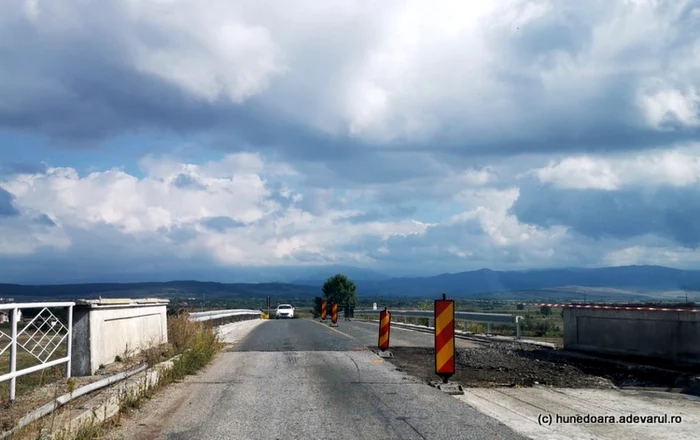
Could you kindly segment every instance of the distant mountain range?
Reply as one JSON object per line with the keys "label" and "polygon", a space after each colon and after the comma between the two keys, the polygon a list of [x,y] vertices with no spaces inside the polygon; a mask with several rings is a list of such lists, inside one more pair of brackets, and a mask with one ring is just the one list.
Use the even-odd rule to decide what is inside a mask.
{"label": "distant mountain range", "polygon": [[495,271],[487,269],[426,277],[414,277],[391,278],[369,270],[336,266],[307,271],[308,278],[282,283],[226,283],[191,281],[73,284],[32,286],[13,284],[0,284],[0,298],[31,299],[65,299],[107,297],[138,297],[153,296],[211,298],[258,298],[268,296],[290,298],[309,298],[319,294],[324,280],[336,273],[344,273],[356,282],[359,297],[393,297],[436,298],[443,292],[452,297],[465,297],[490,299],[541,299],[562,300],[590,298],[612,300],[641,300],[650,298],[675,296],[680,299],[689,291],[689,298],[700,298],[700,271],[675,269],[661,266],[630,266],[587,269],[573,268],[518,271]]}
{"label": "distant mountain range", "polygon": [[155,297],[178,298],[193,298],[198,301],[204,297],[208,300],[235,298],[263,298],[267,296],[294,299],[310,298],[319,294],[321,290],[317,287],[280,283],[265,283],[247,284],[243,283],[227,284],[215,282],[187,281],[172,281],[168,282],[114,283],[71,284],[31,286],[12,284],[0,284],[0,298],[12,298],[16,301],[24,300],[71,299],[94,299],[99,297],[112,298],[123,298],[127,297],[136,298]]}
{"label": "distant mountain range", "polygon": [[308,283],[302,280],[311,280],[309,285],[321,285],[330,277],[336,274],[341,273],[353,280],[368,281],[389,281],[392,277],[372,270],[347,266],[328,266],[326,267],[308,269],[302,272],[297,273],[295,277],[287,277],[278,281],[290,282],[294,284],[299,284],[303,285]]}
{"label": "distant mountain range", "polygon": [[[495,271],[487,269],[426,277],[408,277],[368,280],[355,280],[359,290],[367,294],[383,296],[434,297],[444,292],[454,297],[473,296],[512,298],[524,295],[551,295],[555,297],[580,296],[588,291],[593,295],[617,298],[623,295],[627,300],[632,296],[649,297],[651,293],[669,291],[684,291],[700,292],[700,271],[675,269],[661,266],[623,266],[617,267],[584,269],[577,268],[546,269],[522,271]],[[324,280],[307,280],[295,280],[295,284],[321,287]]]}

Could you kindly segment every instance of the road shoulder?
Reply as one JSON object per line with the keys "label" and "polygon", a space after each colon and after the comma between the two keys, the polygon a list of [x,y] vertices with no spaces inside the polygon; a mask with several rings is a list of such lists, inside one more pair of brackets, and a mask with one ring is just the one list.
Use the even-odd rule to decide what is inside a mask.
{"label": "road shoulder", "polygon": [[[188,404],[188,397],[199,391],[201,379],[209,374],[224,357],[225,350],[217,354],[210,364],[196,374],[174,383],[163,389],[150,398],[145,400],[138,409],[130,410],[122,416],[120,422],[115,426],[108,430],[102,438],[106,440],[125,440],[138,439],[151,440],[157,438],[164,428],[172,424],[172,416],[180,412],[183,405]],[[222,342],[229,348],[244,340],[255,328],[266,323],[266,320],[252,320],[233,323],[221,326],[217,330]]]}
{"label": "road shoulder", "polygon": [[[499,421],[517,432],[536,440],[542,439],[563,438],[578,440],[628,438],[643,440],[661,439],[688,440],[697,438],[697,433],[700,428],[700,398],[680,394],[625,390],[605,390],[534,387],[530,388],[467,388],[463,396],[455,396],[460,400],[478,411]],[[681,424],[648,423],[620,423],[620,417],[637,416],[681,416]],[[561,419],[557,422],[556,416],[613,416],[616,422],[611,424],[609,420],[600,423],[576,423],[572,420]],[[551,425],[547,418],[541,416],[552,416]]]}

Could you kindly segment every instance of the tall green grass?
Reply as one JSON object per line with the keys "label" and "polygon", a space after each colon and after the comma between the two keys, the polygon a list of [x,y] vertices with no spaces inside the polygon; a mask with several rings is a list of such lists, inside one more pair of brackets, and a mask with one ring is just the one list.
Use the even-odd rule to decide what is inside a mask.
{"label": "tall green grass", "polygon": [[172,345],[175,354],[180,356],[175,360],[169,375],[171,379],[176,380],[195,373],[209,364],[217,353],[221,350],[222,344],[213,326],[207,323],[199,323],[190,321],[186,314],[168,317],[168,333],[169,341]]}

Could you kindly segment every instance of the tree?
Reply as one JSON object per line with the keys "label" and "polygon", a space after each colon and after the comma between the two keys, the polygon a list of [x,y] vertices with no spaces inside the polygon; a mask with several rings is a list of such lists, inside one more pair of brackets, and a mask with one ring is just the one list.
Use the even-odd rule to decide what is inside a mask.
{"label": "tree", "polygon": [[517,309],[518,310],[523,310],[524,308],[524,304],[520,303],[519,304],[518,303],[516,307]]}
{"label": "tree", "polygon": [[331,303],[336,303],[340,305],[349,304],[354,307],[357,302],[356,289],[356,284],[343,274],[337,274],[327,279],[322,288],[323,293],[326,299]]}
{"label": "tree", "polygon": [[540,313],[545,316],[547,316],[551,315],[552,311],[551,307],[549,306],[542,306],[540,309]]}
{"label": "tree", "polygon": [[314,304],[312,310],[313,318],[316,319],[320,317],[321,315],[322,297],[318,296],[314,298]]}

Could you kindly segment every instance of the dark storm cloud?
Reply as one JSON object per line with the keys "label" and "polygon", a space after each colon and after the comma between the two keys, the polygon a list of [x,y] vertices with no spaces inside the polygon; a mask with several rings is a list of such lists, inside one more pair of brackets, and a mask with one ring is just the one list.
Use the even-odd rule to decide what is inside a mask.
{"label": "dark storm cloud", "polygon": [[17,217],[20,213],[14,205],[14,196],[10,193],[2,188],[0,188],[0,217]]}
{"label": "dark storm cloud", "polygon": [[[327,37],[322,41],[301,40],[307,47],[284,46],[296,31],[284,19],[265,9],[245,11],[249,20],[268,30],[284,50],[289,63],[287,71],[264,92],[238,105],[223,98],[206,101],[136,67],[134,39],[153,51],[175,47],[193,48],[200,44],[183,34],[172,32],[155,20],[134,23],[121,2],[101,1],[99,13],[80,3],[70,4],[77,17],[83,17],[79,31],[56,33],[41,14],[36,25],[18,8],[9,7],[0,30],[0,41],[10,41],[14,44],[0,44],[0,59],[6,60],[0,73],[0,127],[46,133],[54,140],[69,143],[102,139],[138,130],[169,131],[185,135],[205,134],[218,149],[235,150],[252,147],[277,151],[290,160],[324,161],[335,174],[354,181],[399,181],[406,173],[391,164],[409,160],[408,151],[445,151],[469,157],[476,155],[509,155],[517,153],[640,149],[696,138],[699,129],[687,128],[660,132],[644,126],[635,98],[639,80],[648,74],[637,70],[606,73],[592,94],[567,101],[565,96],[548,96],[540,74],[554,67],[555,56],[565,54],[575,59],[591,50],[592,35],[600,21],[609,19],[610,7],[606,2],[564,5],[518,29],[486,35],[499,59],[488,74],[498,79],[514,116],[511,120],[495,111],[489,121],[472,122],[463,116],[461,106],[472,108],[473,102],[417,109],[441,121],[442,129],[428,140],[415,140],[405,136],[389,142],[364,141],[349,135],[341,116],[337,118],[338,129],[331,134],[315,129],[306,110],[312,107],[317,114],[340,112],[336,103],[338,91],[346,88],[350,73],[379,45],[384,15],[366,12],[343,21],[317,24]],[[693,44],[699,33],[690,4],[685,10],[669,14],[670,25],[676,28],[675,36],[658,48],[649,43],[633,45],[617,54],[619,64],[666,51],[668,63]],[[441,59],[450,65],[466,63],[458,53]],[[674,3],[668,2],[659,5],[659,12],[667,13]],[[414,163],[411,172],[421,172],[421,163]],[[385,151],[404,150],[389,158]]]}
{"label": "dark storm cloud", "polygon": [[29,284],[52,283],[109,282],[164,281],[176,279],[194,279],[210,273],[217,264],[206,254],[193,259],[173,258],[172,249],[164,243],[162,237],[156,234],[124,234],[117,228],[106,224],[94,225],[89,231],[82,228],[64,227],[72,242],[67,254],[65,249],[54,249],[47,247],[31,255],[22,255],[0,256],[0,263],[6,272],[3,282],[15,282]]}
{"label": "dark storm cloud", "polygon": [[520,197],[513,206],[512,211],[521,221],[546,227],[556,225],[569,226],[582,235],[597,239],[613,238],[626,239],[651,234],[671,239],[684,246],[694,248],[700,245],[700,224],[696,220],[700,215],[700,194],[696,187],[677,188],[666,186],[653,189],[626,189],[615,191],[557,189],[549,185],[526,185],[521,188]]}
{"label": "dark storm cloud", "polygon": [[34,85],[30,84],[23,88],[0,87],[5,98],[5,105],[0,104],[0,127],[45,133],[58,143],[70,145],[82,142],[95,145],[94,141],[122,135],[135,130],[165,130],[184,135],[215,126],[218,119],[223,116],[213,107],[202,105],[179,90],[157,79],[133,72],[119,66],[103,65],[85,54],[76,54],[70,64],[85,66],[85,71],[59,70],[54,78],[61,88],[48,94],[33,89]]}
{"label": "dark storm cloud", "polygon": [[[43,33],[18,11],[6,11],[10,15],[0,24],[0,41],[12,41],[14,44],[0,44],[0,59],[7,60],[0,71],[0,90],[4,99],[0,103],[0,127],[45,133],[60,142],[92,141],[123,134],[136,129],[162,129],[183,133],[211,126],[218,118],[215,107],[205,105],[162,80],[136,70],[133,66],[133,56],[125,42],[130,32],[119,28],[118,23],[123,22],[125,11],[118,2],[100,2],[100,13],[91,14],[86,4],[77,14],[90,16],[81,22],[80,32],[56,34],[50,31]],[[137,37],[148,38],[147,27]]]}

